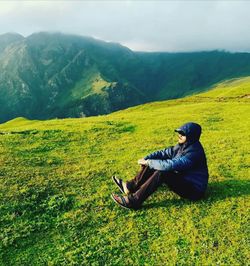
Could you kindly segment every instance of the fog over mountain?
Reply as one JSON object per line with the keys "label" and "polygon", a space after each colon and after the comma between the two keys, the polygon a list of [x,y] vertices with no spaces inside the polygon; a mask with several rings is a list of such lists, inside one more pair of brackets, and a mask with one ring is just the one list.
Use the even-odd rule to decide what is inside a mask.
{"label": "fog over mountain", "polygon": [[18,32],[25,36],[40,31],[56,31],[70,33],[87,36],[93,36],[103,40],[117,42],[137,51],[158,51],[179,52],[213,50],[217,49],[221,50],[236,51],[250,51],[250,37],[249,33],[250,17],[248,14],[250,9],[250,1],[244,1],[151,1],[147,0],[143,1],[131,1],[127,0],[119,1],[85,1],[0,1],[0,33],[11,32]]}

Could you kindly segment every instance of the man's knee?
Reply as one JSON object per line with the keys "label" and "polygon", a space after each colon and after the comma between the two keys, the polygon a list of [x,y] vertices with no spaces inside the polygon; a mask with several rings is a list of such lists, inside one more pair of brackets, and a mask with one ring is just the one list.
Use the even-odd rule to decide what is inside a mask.
{"label": "man's knee", "polygon": [[164,182],[165,178],[165,174],[164,171],[156,170],[154,170],[154,174],[151,176],[155,176],[153,177],[158,181],[156,182],[160,185]]}

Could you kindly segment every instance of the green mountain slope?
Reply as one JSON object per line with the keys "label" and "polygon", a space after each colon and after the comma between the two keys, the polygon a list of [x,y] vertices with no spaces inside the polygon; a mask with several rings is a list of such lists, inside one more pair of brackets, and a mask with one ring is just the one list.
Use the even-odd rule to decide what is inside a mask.
{"label": "green mountain slope", "polygon": [[[247,265],[249,260],[249,243],[247,239],[249,228],[249,148],[247,144],[249,140],[249,111],[250,77],[242,79],[236,79],[219,84],[208,92],[177,100],[172,100],[145,104],[107,115],[75,119],[59,119],[44,121],[38,121],[19,118],[0,125],[0,265],[202,265]],[[134,176],[139,169],[136,161],[149,153],[176,143],[177,139],[173,129],[188,121],[196,121],[203,126],[202,140],[207,156],[210,174],[209,187],[205,200],[194,203],[184,200],[162,187],[144,203],[144,209],[134,212],[119,208],[110,198],[111,193],[118,190],[111,180],[113,173],[127,180]]]}
{"label": "green mountain slope", "polygon": [[250,53],[233,53],[216,51],[188,53],[150,53],[134,52],[119,44],[106,42],[88,37],[42,32],[33,34],[25,38],[17,34],[10,34],[0,35],[0,123],[21,116],[31,119],[41,119],[90,116],[108,113],[147,102],[177,98],[208,89],[212,84],[226,79],[246,76],[250,75]]}
{"label": "green mountain slope", "polygon": [[11,45],[12,45],[17,42],[22,40],[23,39],[25,38],[21,35],[16,33],[7,33],[5,34],[0,35],[0,55],[5,49],[5,48]]}

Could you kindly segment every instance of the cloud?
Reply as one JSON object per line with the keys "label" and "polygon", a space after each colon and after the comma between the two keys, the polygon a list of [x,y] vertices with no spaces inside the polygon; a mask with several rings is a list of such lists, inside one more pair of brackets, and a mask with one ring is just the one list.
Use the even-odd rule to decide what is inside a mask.
{"label": "cloud", "polygon": [[248,32],[250,24],[250,16],[247,14],[250,9],[250,2],[244,1],[127,1],[106,1],[18,1],[0,2],[0,33],[11,32],[17,32],[26,36],[38,31],[56,31],[96,37],[104,40],[118,42],[135,50],[158,51],[188,51],[222,49],[234,51],[250,51],[250,36]]}

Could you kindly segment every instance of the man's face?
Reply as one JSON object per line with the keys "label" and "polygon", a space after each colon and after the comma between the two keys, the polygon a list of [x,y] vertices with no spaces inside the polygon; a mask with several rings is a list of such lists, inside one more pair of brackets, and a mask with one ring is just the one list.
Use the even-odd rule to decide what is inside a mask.
{"label": "man's face", "polygon": [[186,136],[184,136],[179,133],[178,134],[178,143],[181,144],[185,143],[186,141]]}

